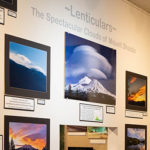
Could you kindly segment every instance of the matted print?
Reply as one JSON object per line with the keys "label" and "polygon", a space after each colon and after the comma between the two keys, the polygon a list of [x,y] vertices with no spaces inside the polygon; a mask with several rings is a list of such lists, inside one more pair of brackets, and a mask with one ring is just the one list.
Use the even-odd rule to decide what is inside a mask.
{"label": "matted print", "polygon": [[65,90],[65,98],[86,101],[100,103],[115,105],[116,103],[116,51],[113,49],[93,42],[74,35],[72,34],[66,33],[65,36]]}
{"label": "matted print", "polygon": [[49,130],[50,121],[49,119],[31,118],[22,117],[10,116],[5,116],[5,150],[50,150],[50,139],[49,141],[50,128]]}
{"label": "matted print", "polygon": [[129,109],[143,111],[147,111],[147,77],[142,75],[127,71],[126,74],[126,109]]}
{"label": "matted print", "polygon": [[125,127],[125,150],[147,150],[147,126],[141,125],[136,125],[126,124]]}
{"label": "matted print", "polygon": [[20,38],[9,35],[5,35],[5,94],[12,95],[30,97],[36,98],[40,98],[45,99],[43,98],[49,99],[50,97],[50,47],[37,43]]}

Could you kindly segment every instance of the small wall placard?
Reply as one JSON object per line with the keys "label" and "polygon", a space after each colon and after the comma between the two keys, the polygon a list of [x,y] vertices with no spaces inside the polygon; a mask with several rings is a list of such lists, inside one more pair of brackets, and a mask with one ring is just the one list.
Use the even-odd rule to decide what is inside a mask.
{"label": "small wall placard", "polygon": [[0,24],[3,24],[4,26],[4,22],[5,18],[4,20],[5,16],[5,13],[4,8],[0,8]]}
{"label": "small wall placard", "polygon": [[3,150],[3,135],[0,135],[0,150]]}
{"label": "small wall placard", "polygon": [[9,10],[8,11],[8,16],[10,16],[16,18],[17,18],[17,13],[13,11]]}
{"label": "small wall placard", "polygon": [[142,112],[134,111],[126,110],[125,112],[125,116],[130,118],[134,118],[143,119],[143,113]]}
{"label": "small wall placard", "polygon": [[30,111],[34,111],[35,107],[35,103],[34,99],[21,98],[8,96],[5,96],[5,103],[4,108],[7,109],[23,110]]}
{"label": "small wall placard", "polygon": [[115,114],[115,107],[113,106],[106,106],[106,113],[113,114]]}
{"label": "small wall placard", "polygon": [[95,122],[103,122],[103,108],[102,106],[94,105],[84,104],[80,104],[80,111],[79,109],[80,113],[80,121],[84,121]]}
{"label": "small wall placard", "polygon": [[37,99],[37,104],[41,105],[45,105],[45,99]]}

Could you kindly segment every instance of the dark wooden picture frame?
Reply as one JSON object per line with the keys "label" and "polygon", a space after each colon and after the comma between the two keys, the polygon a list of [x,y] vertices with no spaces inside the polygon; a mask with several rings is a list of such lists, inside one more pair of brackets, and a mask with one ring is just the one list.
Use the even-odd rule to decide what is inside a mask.
{"label": "dark wooden picture frame", "polygon": [[[14,126],[16,132],[21,130],[23,135],[24,131],[25,133],[28,132],[24,130],[31,130],[32,127],[32,131],[34,131],[35,128],[35,131],[36,132],[33,132],[29,135],[24,137],[25,139],[28,138],[35,139],[36,135],[39,139],[39,137],[43,138],[46,138],[45,144],[46,144],[45,146],[46,150],[50,150],[50,119],[36,118],[21,117],[15,116],[5,116],[4,125],[5,129],[4,130],[4,144],[5,150],[9,150],[9,140],[11,132],[10,133],[10,128],[11,124],[17,124],[15,125]],[[44,131],[43,131],[43,127],[39,132],[39,125],[40,127],[41,128],[41,126],[44,126]],[[29,123],[31,127],[30,128],[24,127],[25,126],[29,126]],[[11,142],[15,147],[15,142],[13,142],[15,141]],[[38,131],[35,127],[36,127],[37,125]],[[30,146],[27,144],[23,143],[28,146]],[[42,134],[44,133],[42,132],[46,132],[47,133]],[[13,137],[10,138],[13,140]],[[19,133],[18,136],[20,136]],[[13,132],[12,129],[11,131]],[[44,137],[42,136],[44,135]],[[23,138],[22,136],[21,138]],[[33,141],[34,143],[34,140]],[[31,146],[31,143],[30,145]],[[37,147],[37,144],[36,145]]]}
{"label": "dark wooden picture frame", "polygon": [[17,0],[0,0],[0,6],[2,6],[3,7],[17,12]]}
{"label": "dark wooden picture frame", "polygon": [[[133,149],[134,150],[137,148],[139,148],[139,146],[143,148],[145,147],[146,148],[141,150],[147,150],[147,126],[143,125],[126,124],[125,124],[125,150],[128,150],[129,145],[130,147],[130,148],[132,147]],[[139,139],[143,137],[139,137],[142,136],[142,135],[143,134],[139,135],[140,131],[140,129],[142,133],[142,129],[143,131],[144,129],[145,133],[144,139]],[[130,136],[129,138],[128,136],[128,132]],[[139,144],[140,142],[140,146]],[[133,150],[131,149],[129,149],[131,150]],[[135,133],[136,132],[138,133]]]}
{"label": "dark wooden picture frame", "polygon": [[[50,99],[50,47],[45,45],[34,42],[10,35],[6,34],[5,37],[5,94],[7,95],[11,95],[21,97],[37,98],[46,99]],[[42,72],[38,70],[33,74],[33,70],[34,68],[29,68],[28,70],[26,66],[24,69],[21,70],[26,70],[29,72],[29,69],[30,69],[30,74],[28,73],[28,79],[31,79],[27,81],[31,81],[35,77],[41,80],[39,80],[34,81],[34,84],[33,84],[30,82],[25,82],[23,79],[22,73],[21,77],[18,72],[17,76],[16,74],[18,70],[21,71],[18,68],[16,72],[14,71],[10,71],[11,69],[10,64],[10,57],[11,51],[10,44],[12,43],[15,45],[20,45],[21,47],[27,47],[27,49],[25,52],[29,49],[28,48],[34,49],[34,53],[37,49],[37,53],[45,53],[46,51],[46,56],[44,57],[46,61],[45,65],[46,75],[40,73]],[[11,82],[14,80],[12,80],[11,79],[12,75],[9,75],[13,72],[15,72],[15,76],[13,74],[13,79],[15,78],[18,85],[16,86],[11,86]],[[36,84],[39,84],[39,88],[39,90],[36,90],[36,87],[38,87],[34,85]],[[30,83],[35,89],[28,88],[26,87],[30,87],[29,85]],[[25,88],[20,86],[24,86],[22,85],[27,84]],[[32,56],[32,57],[36,57],[37,60],[37,56],[33,55]],[[20,83],[21,81],[25,83],[22,84]],[[24,76],[24,80],[26,78],[25,74]],[[18,55],[19,54],[20,56],[20,52],[16,54]],[[28,54],[29,56],[29,52],[32,53],[29,51],[28,50]],[[24,57],[24,55],[21,55],[21,57]],[[44,90],[41,88],[43,88],[43,84],[44,86]],[[40,85],[39,82],[39,81],[42,83]],[[38,60],[41,61],[42,64],[42,60]],[[22,50],[24,48],[20,49]],[[43,83],[44,80],[44,85]],[[42,76],[42,80],[41,78]]]}
{"label": "dark wooden picture frame", "polygon": [[140,111],[147,111],[147,78],[146,76],[131,72],[127,71],[126,72],[126,109],[128,109]]}

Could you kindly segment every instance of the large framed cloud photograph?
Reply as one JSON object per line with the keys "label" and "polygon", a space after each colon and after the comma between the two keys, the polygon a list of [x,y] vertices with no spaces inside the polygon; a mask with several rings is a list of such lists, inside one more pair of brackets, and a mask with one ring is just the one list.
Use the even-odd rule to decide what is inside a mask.
{"label": "large framed cloud photograph", "polygon": [[49,119],[33,118],[24,117],[10,116],[5,116],[5,134],[4,149],[7,150],[50,150],[50,121]]}
{"label": "large framed cloud photograph", "polygon": [[143,125],[136,125],[130,124],[126,124],[125,127],[125,150],[147,150],[147,126]]}
{"label": "large framed cloud photograph", "polygon": [[85,39],[74,35],[69,33],[65,33],[65,98],[76,100],[86,101],[99,103],[115,105],[116,103],[116,50]]}
{"label": "large framed cloud photograph", "polygon": [[126,72],[126,109],[128,109],[140,111],[147,111],[147,78],[146,76],[131,72],[127,71]]}
{"label": "large framed cloud photograph", "polygon": [[5,7],[3,8],[7,8],[14,11],[17,11],[17,0],[0,0],[0,6]]}
{"label": "large framed cloud photograph", "polygon": [[17,37],[6,34],[5,37],[5,94],[7,95],[11,95],[16,96],[37,98],[48,99],[50,98],[50,47],[45,45],[34,42]]}

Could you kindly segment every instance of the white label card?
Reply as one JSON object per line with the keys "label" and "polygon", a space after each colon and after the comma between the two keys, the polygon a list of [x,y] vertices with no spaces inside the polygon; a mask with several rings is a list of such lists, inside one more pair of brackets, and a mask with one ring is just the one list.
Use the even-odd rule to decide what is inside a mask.
{"label": "white label card", "polygon": [[0,150],[3,150],[3,137],[4,136],[0,135]]}
{"label": "white label card", "polygon": [[106,106],[106,113],[115,114],[115,107],[113,106]]}
{"label": "white label card", "polygon": [[22,98],[15,97],[5,96],[5,109],[12,109],[21,110],[34,111],[35,103],[34,99],[30,99]]}
{"label": "white label card", "polygon": [[17,13],[13,11],[9,10],[8,11],[8,16],[10,16],[16,18],[17,18]]}
{"label": "white label card", "polygon": [[83,121],[99,122],[103,122],[103,108],[102,106],[92,105],[84,104],[80,104],[80,120]]}
{"label": "white label card", "polygon": [[135,118],[143,119],[143,113],[141,112],[134,111],[126,110],[125,115],[126,117]]}
{"label": "white label card", "polygon": [[45,105],[45,99],[37,99],[37,104],[41,105]]}
{"label": "white label card", "polygon": [[4,16],[5,18],[4,8],[0,8],[0,24],[4,24]]}

